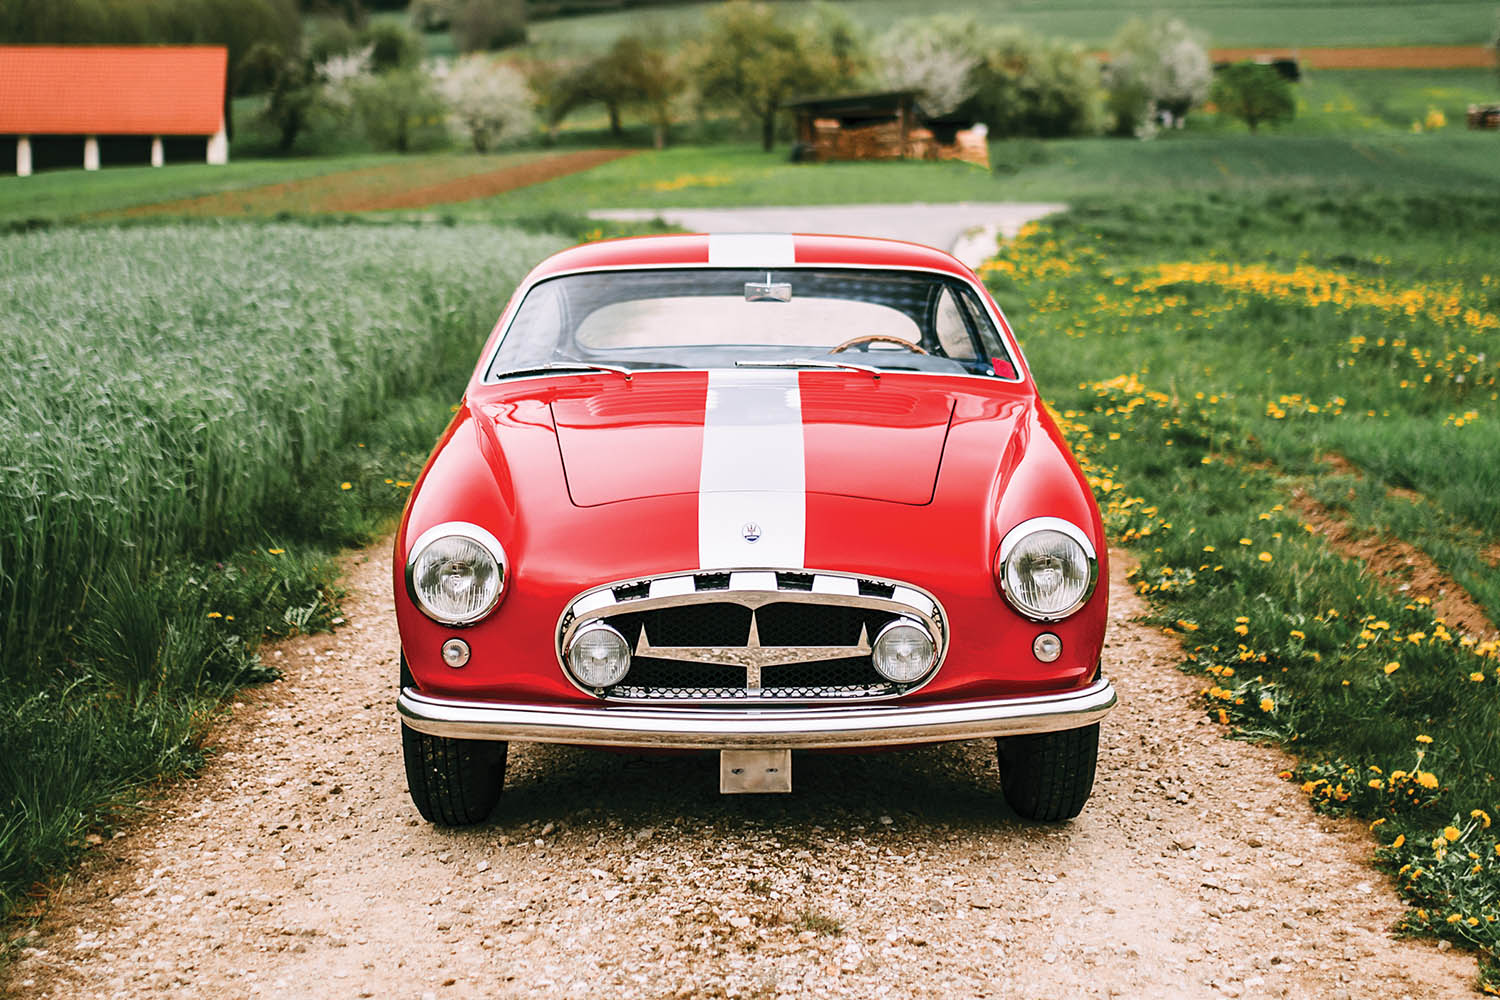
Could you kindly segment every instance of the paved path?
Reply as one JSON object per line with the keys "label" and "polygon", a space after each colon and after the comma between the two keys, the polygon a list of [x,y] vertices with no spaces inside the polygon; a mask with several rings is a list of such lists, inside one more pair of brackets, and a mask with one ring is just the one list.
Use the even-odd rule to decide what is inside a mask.
{"label": "paved path", "polygon": [[996,236],[1013,237],[1026,223],[1066,209],[1066,205],[1055,203],[991,202],[961,202],[957,203],[871,204],[720,209],[672,208],[653,210],[603,210],[591,212],[594,217],[619,221],[643,221],[658,218],[695,232],[790,232],[893,237],[951,251],[972,268],[994,253]]}

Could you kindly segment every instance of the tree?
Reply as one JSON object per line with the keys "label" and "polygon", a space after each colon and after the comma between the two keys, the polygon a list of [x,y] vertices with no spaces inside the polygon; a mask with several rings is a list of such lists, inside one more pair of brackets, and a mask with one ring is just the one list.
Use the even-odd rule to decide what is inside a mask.
{"label": "tree", "polygon": [[974,95],[977,84],[972,74],[983,60],[983,42],[987,33],[973,17],[942,14],[923,19],[909,19],[896,24],[875,42],[875,75],[878,84],[895,89],[911,89],[919,91],[924,110],[938,116],[949,114]]}
{"label": "tree", "polygon": [[378,22],[373,24],[362,33],[360,41],[370,49],[370,67],[375,74],[413,68],[421,63],[425,51],[422,40],[409,30],[399,25],[386,22]]}
{"label": "tree", "polygon": [[800,92],[815,90],[827,83],[837,83],[820,74],[818,65],[810,57],[803,33],[786,23],[774,7],[749,0],[731,0],[705,14],[706,28],[695,49],[692,61],[702,95],[709,100],[721,100],[739,108],[746,118],[759,124],[764,151],[773,149],[776,117],[786,100]]}
{"label": "tree", "polygon": [[419,32],[428,32],[445,31],[449,29],[452,15],[452,0],[411,0],[408,10],[412,27]]}
{"label": "tree", "polygon": [[1212,66],[1207,50],[1200,39],[1180,20],[1159,16],[1147,21],[1134,17],[1122,27],[1111,42],[1108,66],[1104,70],[1104,82],[1109,91],[1108,106],[1114,118],[1113,129],[1117,134],[1135,134],[1157,111],[1166,112],[1174,123],[1181,123],[1190,109],[1205,100],[1212,82]]}
{"label": "tree", "polygon": [[643,35],[632,33],[619,37],[607,52],[586,66],[574,79],[580,91],[577,97],[582,101],[594,100],[604,104],[609,113],[612,133],[621,135],[620,111],[622,107],[632,107],[640,110],[652,126],[654,147],[664,148],[672,122],[674,101],[683,89],[684,81],[672,53],[664,46],[649,40]]}
{"label": "tree", "polygon": [[976,120],[985,122],[995,136],[1059,137],[1092,134],[1099,130],[1102,115],[1098,63],[1080,48],[1060,41],[1035,38],[1019,30],[1005,29],[984,40],[983,56],[971,75],[975,85],[974,95],[960,107]]}
{"label": "tree", "polygon": [[419,69],[407,69],[372,77],[354,89],[354,106],[369,138],[375,146],[405,153],[411,149],[413,134],[418,127],[441,120],[446,110],[441,99],[434,90],[431,79]]}
{"label": "tree", "polygon": [[267,103],[262,115],[278,132],[277,150],[284,153],[290,150],[298,137],[309,125],[322,100],[320,79],[309,60],[300,54],[289,55],[278,45],[262,42],[250,50],[242,61],[242,72],[269,81]]}
{"label": "tree", "polygon": [[478,53],[461,57],[437,82],[438,90],[448,103],[454,118],[468,136],[476,152],[484,153],[498,143],[529,133],[535,124],[531,93],[524,75],[514,68]]}
{"label": "tree", "polygon": [[525,41],[527,36],[525,0],[458,0],[451,9],[451,30],[455,43],[461,52],[468,52],[498,49]]}
{"label": "tree", "polygon": [[816,75],[833,87],[850,88],[866,77],[871,65],[866,33],[862,27],[845,8],[824,0],[814,0],[803,25],[803,32]]}
{"label": "tree", "polygon": [[1292,120],[1295,116],[1296,106],[1291,86],[1274,67],[1249,61],[1229,65],[1218,72],[1212,87],[1210,97],[1219,110],[1245,122],[1253,134],[1262,123],[1276,124]]}

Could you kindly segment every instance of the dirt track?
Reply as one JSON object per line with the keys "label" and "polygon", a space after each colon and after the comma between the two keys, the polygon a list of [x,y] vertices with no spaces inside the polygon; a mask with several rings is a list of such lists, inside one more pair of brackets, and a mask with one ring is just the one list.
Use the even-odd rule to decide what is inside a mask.
{"label": "dirt track", "polygon": [[1056,828],[1019,823],[1003,808],[991,743],[983,741],[869,756],[798,756],[793,796],[719,798],[712,757],[642,759],[563,747],[514,746],[502,812],[491,825],[463,832],[421,824],[406,795],[392,698],[396,667],[388,551],[381,545],[351,562],[348,622],[336,635],[300,639],[268,652],[287,679],[247,696],[218,735],[221,752],[202,778],[175,789],[137,829],[98,848],[5,978],[2,993],[19,997],[805,997],[1470,997],[1474,958],[1387,935],[1400,909],[1384,878],[1364,864],[1372,845],[1360,826],[1315,817],[1295,788],[1274,776],[1286,762],[1277,752],[1222,739],[1194,702],[1199,683],[1177,672],[1172,642],[1131,619],[1143,610],[1116,561],[1106,668],[1121,690],[1122,706],[1106,723],[1096,795],[1079,820]]}
{"label": "dirt track", "polygon": [[1430,45],[1416,46],[1262,48],[1215,48],[1210,55],[1217,62],[1228,62],[1266,57],[1273,58],[1297,58],[1306,68],[1321,69],[1424,69],[1491,68],[1495,63],[1492,49],[1482,45]]}
{"label": "dirt track", "polygon": [[580,172],[632,154],[634,149],[586,149],[546,155],[511,156],[505,166],[495,168],[483,157],[435,159],[341,171],[297,180],[138,206],[118,212],[106,213],[100,217],[197,216],[221,217],[274,215],[280,212],[309,213],[347,213],[424,207],[479,199]]}

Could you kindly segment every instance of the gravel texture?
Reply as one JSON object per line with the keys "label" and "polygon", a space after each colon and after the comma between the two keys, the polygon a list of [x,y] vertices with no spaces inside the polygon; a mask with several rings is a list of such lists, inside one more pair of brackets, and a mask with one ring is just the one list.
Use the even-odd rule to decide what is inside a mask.
{"label": "gravel texture", "polygon": [[441,830],[421,822],[406,795],[393,699],[397,661],[386,545],[353,557],[346,625],[335,635],[302,638],[267,651],[286,679],[245,696],[215,735],[219,753],[201,777],[168,790],[133,829],[96,847],[11,967],[0,974],[0,992],[13,997],[1089,997],[1470,997],[1474,958],[1387,933],[1401,909],[1383,876],[1366,865],[1373,844],[1360,826],[1314,816],[1295,787],[1275,777],[1288,760],[1276,751],[1222,739],[1194,700],[1200,683],[1177,672],[1174,642],[1133,621],[1144,609],[1121,577],[1127,561],[1117,554],[1106,670],[1121,690],[1122,707],[1106,721],[1096,793],[1080,819],[1056,827],[1022,824],[1003,805],[992,743],[983,741],[869,755],[798,755],[792,796],[719,796],[713,755],[646,758],[564,747],[515,745],[498,818],[477,830]]}

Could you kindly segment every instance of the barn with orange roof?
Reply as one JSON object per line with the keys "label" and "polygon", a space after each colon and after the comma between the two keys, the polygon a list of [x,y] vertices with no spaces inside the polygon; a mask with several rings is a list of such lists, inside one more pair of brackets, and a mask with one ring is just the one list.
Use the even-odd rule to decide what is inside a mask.
{"label": "barn with orange roof", "polygon": [[142,46],[28,45],[0,47],[0,171],[26,176],[35,169],[81,165],[89,171],[104,165],[162,165],[167,159],[226,164],[228,144],[225,116],[227,49],[222,46]]}

